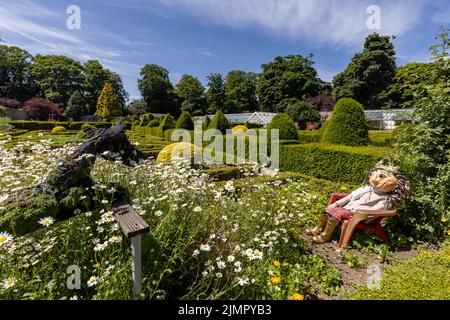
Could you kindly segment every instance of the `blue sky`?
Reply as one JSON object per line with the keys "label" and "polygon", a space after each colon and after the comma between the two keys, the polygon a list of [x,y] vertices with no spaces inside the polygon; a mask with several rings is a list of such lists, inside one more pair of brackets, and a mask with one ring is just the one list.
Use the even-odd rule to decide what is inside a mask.
{"label": "blue sky", "polygon": [[[365,36],[372,32],[396,36],[397,66],[413,61],[425,62],[429,60],[428,48],[435,42],[434,38],[440,25],[450,26],[450,0],[401,0],[397,1],[355,0],[102,0],[95,1],[81,0],[32,1],[28,0],[0,0],[0,37],[9,45],[17,45],[34,54],[63,54],[83,62],[89,59],[99,59],[105,67],[121,74],[131,98],[139,97],[137,82],[140,67],[148,63],[155,63],[169,69],[171,79],[175,84],[184,73],[192,74],[206,84],[206,76],[213,72],[225,73],[234,69],[257,72],[261,70],[261,64],[269,62],[279,55],[313,53],[316,68],[321,78],[328,81],[345,68],[354,54],[361,50]],[[81,11],[81,29],[70,30],[66,25],[69,5],[77,5]],[[367,13],[367,8],[373,4],[380,8],[381,30],[369,30],[366,21],[372,13]]]}

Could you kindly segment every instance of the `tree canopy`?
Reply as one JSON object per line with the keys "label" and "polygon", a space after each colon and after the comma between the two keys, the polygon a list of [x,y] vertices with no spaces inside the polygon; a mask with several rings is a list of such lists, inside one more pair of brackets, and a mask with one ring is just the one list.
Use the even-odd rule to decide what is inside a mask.
{"label": "tree canopy", "polygon": [[208,83],[207,84],[208,89],[205,94],[207,101],[207,114],[213,114],[219,110],[224,110],[225,106],[225,87],[224,80],[222,75],[218,73],[213,73],[207,76]]}
{"label": "tree canopy", "polygon": [[184,74],[179,81],[176,86],[176,93],[178,97],[179,103],[181,107],[181,111],[186,111],[193,115],[201,115],[205,113],[206,109],[206,100],[204,96],[205,89],[202,84],[197,78],[190,75]]}
{"label": "tree canopy", "polygon": [[228,73],[225,80],[225,111],[229,113],[251,112],[257,110],[258,104],[256,97],[256,89],[258,78],[256,74],[251,72],[247,72],[240,70],[233,70]]}

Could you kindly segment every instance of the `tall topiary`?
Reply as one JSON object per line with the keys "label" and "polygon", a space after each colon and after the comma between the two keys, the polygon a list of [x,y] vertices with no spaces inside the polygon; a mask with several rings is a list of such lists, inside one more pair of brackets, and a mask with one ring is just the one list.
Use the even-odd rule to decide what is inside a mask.
{"label": "tall topiary", "polygon": [[120,102],[111,84],[110,83],[106,83],[103,88],[97,102],[97,109],[95,115],[104,118],[108,118],[114,116],[122,116],[122,111],[121,107]]}
{"label": "tall topiary", "polygon": [[284,140],[297,140],[299,139],[298,132],[293,120],[289,117],[289,115],[283,113],[279,113],[281,114],[278,114],[274,117],[269,125],[268,129],[270,130],[277,129],[279,130],[279,139]]}
{"label": "tall topiary", "polygon": [[224,132],[231,127],[227,119],[223,113],[223,112],[219,110],[215,113],[214,118],[213,118],[208,126],[208,129],[217,129],[223,132]]}
{"label": "tall topiary", "polygon": [[176,123],[175,128],[178,129],[182,129],[193,130],[194,128],[194,122],[189,112],[185,111],[183,111],[178,120]]}
{"label": "tall topiary", "polygon": [[150,113],[148,113],[143,115],[142,114],[141,119],[140,126],[143,127],[143,126],[147,126],[149,122],[153,119],[153,115]]}
{"label": "tall topiary", "polygon": [[170,129],[174,129],[176,124],[174,119],[170,113],[167,113],[164,117],[160,123],[159,127],[164,130]]}
{"label": "tall topiary", "polygon": [[368,145],[370,141],[368,133],[368,127],[367,122],[362,105],[355,100],[350,98],[343,98],[338,101],[334,109],[330,120],[325,129],[321,140],[324,142],[354,146]]}
{"label": "tall topiary", "polygon": [[203,124],[203,128],[206,129],[207,129],[211,121],[212,120],[208,117],[210,116],[205,116],[205,118]]}

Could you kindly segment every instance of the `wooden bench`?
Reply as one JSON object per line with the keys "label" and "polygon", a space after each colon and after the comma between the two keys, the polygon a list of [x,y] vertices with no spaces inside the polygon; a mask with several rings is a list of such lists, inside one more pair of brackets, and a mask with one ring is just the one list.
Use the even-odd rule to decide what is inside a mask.
{"label": "wooden bench", "polygon": [[133,289],[133,298],[136,299],[140,296],[142,288],[141,277],[141,234],[147,233],[150,229],[149,226],[135,210],[131,205],[123,201],[116,201],[112,207],[113,216],[124,234],[127,238],[131,238],[132,256],[132,267]]}

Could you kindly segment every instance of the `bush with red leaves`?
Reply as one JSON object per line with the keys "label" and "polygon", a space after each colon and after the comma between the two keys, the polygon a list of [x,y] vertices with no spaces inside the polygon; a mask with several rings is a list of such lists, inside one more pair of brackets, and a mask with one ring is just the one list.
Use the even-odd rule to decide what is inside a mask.
{"label": "bush with red leaves", "polygon": [[318,95],[317,96],[306,99],[306,101],[311,103],[319,107],[320,111],[332,111],[336,103],[333,99],[328,92],[325,91]]}
{"label": "bush with red leaves", "polygon": [[35,97],[30,99],[25,102],[22,109],[30,115],[33,119],[38,120],[44,120],[44,121],[49,119],[49,115],[54,115],[55,119],[59,118],[62,114],[62,110],[58,106],[57,104],[51,101],[44,99]]}
{"label": "bush with red leaves", "polygon": [[0,98],[0,106],[3,106],[9,108],[17,109],[19,108],[21,104],[18,100],[14,99],[4,98]]}

